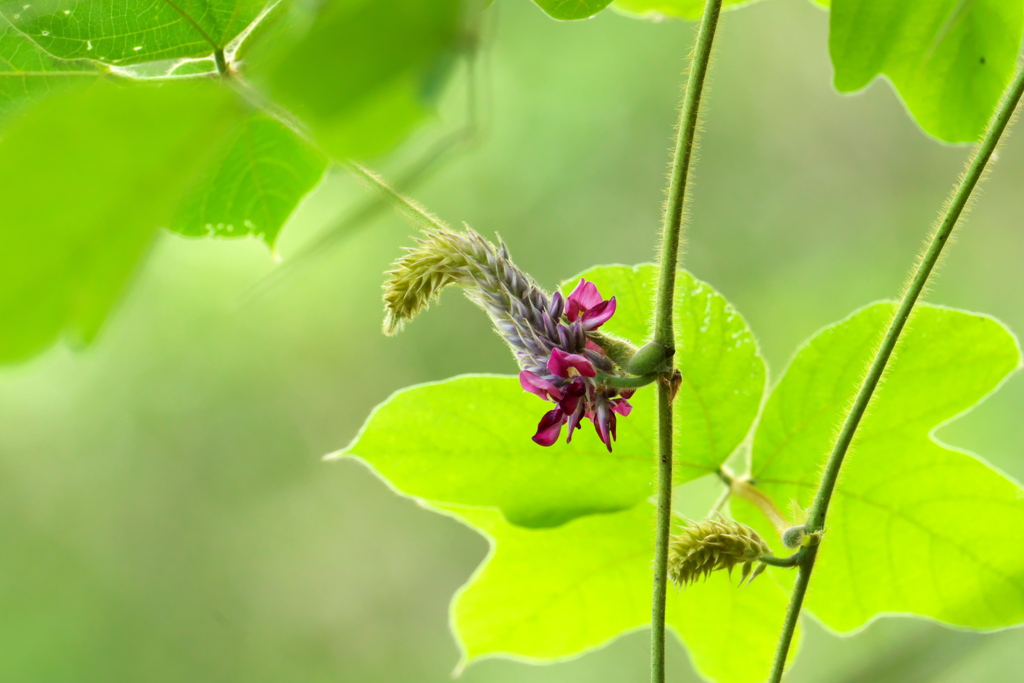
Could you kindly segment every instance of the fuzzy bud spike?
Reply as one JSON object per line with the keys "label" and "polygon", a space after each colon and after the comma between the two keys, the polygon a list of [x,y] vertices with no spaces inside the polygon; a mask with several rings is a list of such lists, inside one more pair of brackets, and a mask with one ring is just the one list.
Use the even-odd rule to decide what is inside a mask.
{"label": "fuzzy bud spike", "polygon": [[751,581],[764,571],[765,565],[757,560],[771,551],[763,539],[751,528],[733,520],[719,518],[690,522],[681,532],[670,539],[668,570],[669,577],[678,587],[693,583],[700,578],[707,578],[713,571],[725,569],[731,574],[735,566],[742,565],[740,585]]}
{"label": "fuzzy bud spike", "polygon": [[[397,333],[404,323],[412,319],[437,299],[445,288],[454,284],[464,287],[472,300],[483,308],[498,325],[511,320],[518,322],[523,316],[542,327],[542,313],[549,305],[548,297],[530,277],[513,264],[504,245],[497,247],[469,228],[462,234],[447,229],[433,228],[424,231],[422,237],[415,240],[417,245],[396,261],[384,286],[385,317],[384,330],[389,336]],[[539,358],[546,357],[554,343],[543,348],[514,348],[519,358],[524,353]],[[538,308],[534,302],[543,304]]]}

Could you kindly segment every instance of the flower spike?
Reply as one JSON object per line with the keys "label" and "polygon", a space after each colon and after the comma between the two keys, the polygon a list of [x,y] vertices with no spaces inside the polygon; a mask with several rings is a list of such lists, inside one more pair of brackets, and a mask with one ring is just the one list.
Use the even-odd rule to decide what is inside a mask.
{"label": "flower spike", "polygon": [[719,518],[690,522],[681,532],[670,539],[668,567],[669,578],[679,587],[693,583],[702,577],[706,579],[714,570],[727,569],[730,574],[735,566],[742,565],[740,584],[749,579],[748,583],[762,573],[766,565],[758,560],[771,552],[766,542],[750,527],[730,519]]}
{"label": "flower spike", "polygon": [[632,410],[627,399],[633,392],[608,386],[596,378],[620,377],[617,363],[588,334],[609,320],[616,310],[615,297],[604,301],[594,284],[583,279],[567,298],[557,291],[549,297],[532,279],[512,262],[504,243],[496,246],[471,229],[459,234],[446,228],[426,229],[415,245],[396,261],[384,286],[385,334],[394,334],[439,296],[450,285],[460,285],[472,301],[482,307],[513,352],[521,369],[519,376],[522,389],[557,405],[543,416],[532,439],[541,446],[551,446],[558,440],[563,426],[568,426],[567,443],[584,418],[592,420],[598,436],[610,452],[616,436],[616,415],[624,417]]}

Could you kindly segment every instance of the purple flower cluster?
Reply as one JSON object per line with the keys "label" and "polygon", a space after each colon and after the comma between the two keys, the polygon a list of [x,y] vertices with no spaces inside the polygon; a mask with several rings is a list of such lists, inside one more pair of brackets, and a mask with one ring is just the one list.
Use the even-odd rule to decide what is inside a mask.
{"label": "purple flower cluster", "polygon": [[[555,408],[544,415],[533,438],[539,445],[550,446],[558,440],[563,426],[568,424],[567,442],[571,441],[573,432],[584,418],[591,420],[599,437],[610,452],[616,435],[616,415],[627,416],[632,409],[627,400],[634,392],[602,386],[596,381],[598,365],[610,370],[613,365],[599,345],[585,337],[585,332],[595,330],[610,319],[615,312],[616,298],[604,300],[593,283],[582,279],[566,300],[558,291],[552,296],[548,314],[553,326],[567,328],[568,334],[558,335],[569,348],[553,347],[542,371],[536,368],[522,370],[519,377],[523,389],[556,404]],[[563,315],[569,324],[560,321]]]}
{"label": "purple flower cluster", "polygon": [[512,262],[505,244],[493,244],[468,227],[462,234],[443,227],[425,230],[414,246],[395,262],[384,287],[385,333],[393,334],[432,302],[450,285],[461,285],[468,297],[487,313],[523,368],[519,378],[524,389],[557,405],[543,417],[532,440],[545,447],[556,442],[564,425],[569,424],[568,440],[584,418],[592,420],[598,435],[610,452],[616,436],[616,415],[629,415],[632,390],[619,390],[601,383],[598,376],[621,376],[618,366],[604,349],[587,336],[613,317],[617,305],[614,297],[605,301],[594,284],[582,279],[568,298],[557,292],[549,297],[530,277]]}

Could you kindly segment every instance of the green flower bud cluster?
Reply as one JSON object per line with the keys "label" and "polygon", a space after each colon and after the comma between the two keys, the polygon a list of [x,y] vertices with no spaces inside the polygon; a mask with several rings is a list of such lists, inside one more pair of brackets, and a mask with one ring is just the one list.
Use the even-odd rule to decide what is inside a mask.
{"label": "green flower bud cluster", "polygon": [[766,565],[758,562],[761,556],[771,554],[767,543],[751,528],[733,520],[720,518],[689,522],[681,532],[670,539],[668,567],[668,577],[678,586],[685,586],[717,570],[726,569],[731,574],[735,566],[742,565],[741,585],[749,578],[750,582],[764,571]]}

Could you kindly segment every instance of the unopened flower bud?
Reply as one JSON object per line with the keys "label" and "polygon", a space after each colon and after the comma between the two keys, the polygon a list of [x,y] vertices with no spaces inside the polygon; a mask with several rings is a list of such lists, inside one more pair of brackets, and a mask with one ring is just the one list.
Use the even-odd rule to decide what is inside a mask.
{"label": "unopened flower bud", "polygon": [[804,524],[787,528],[782,534],[782,542],[784,546],[791,549],[799,547],[801,545],[806,534]]}

